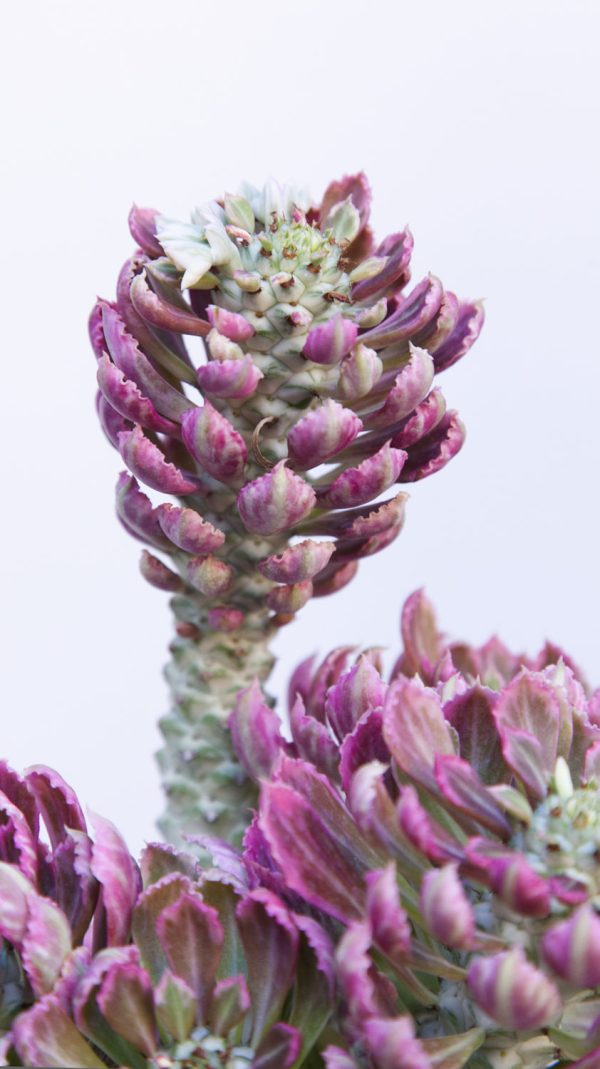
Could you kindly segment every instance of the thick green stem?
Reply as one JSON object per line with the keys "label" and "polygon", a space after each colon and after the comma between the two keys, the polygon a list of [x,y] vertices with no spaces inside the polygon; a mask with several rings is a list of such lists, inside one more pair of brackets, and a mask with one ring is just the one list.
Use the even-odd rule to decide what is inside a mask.
{"label": "thick green stem", "polygon": [[[159,724],[166,743],[157,755],[167,801],[166,809],[158,825],[168,842],[179,843],[184,834],[210,834],[238,844],[250,820],[250,812],[256,801],[256,788],[246,775],[233,751],[227,722],[235,702],[236,694],[256,678],[263,684],[275,663],[267,645],[275,629],[267,623],[267,610],[258,610],[247,617],[243,628],[230,633],[209,631],[195,633],[175,639],[171,647],[172,658],[165,671],[172,695],[172,708]],[[176,598],[172,603],[177,617],[189,616],[189,599]]]}

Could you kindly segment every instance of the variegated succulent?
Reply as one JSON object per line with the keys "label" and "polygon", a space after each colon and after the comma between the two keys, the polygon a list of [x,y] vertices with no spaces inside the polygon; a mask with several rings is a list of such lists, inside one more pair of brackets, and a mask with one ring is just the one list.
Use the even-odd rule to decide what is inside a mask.
{"label": "variegated succulent", "polygon": [[94,817],[95,837],[90,838],[82,810],[72,790],[52,769],[33,768],[21,779],[4,764],[0,765],[0,942],[0,1064],[7,1065],[88,1069],[117,1066],[141,1069],[289,1069],[305,1065],[334,1007],[331,942],[324,929],[309,916],[295,915],[274,892],[259,884],[242,859],[216,842],[212,847],[221,858],[220,868],[199,865],[199,846],[184,854],[165,844],[148,844],[137,867],[117,830],[107,821]]}
{"label": "variegated succulent", "polygon": [[[266,643],[276,627],[290,620],[309,598],[332,593],[353,578],[359,560],[386,547],[401,530],[406,495],[393,489],[437,471],[460,449],[464,429],[434,384],[434,377],[463,355],[478,336],[483,318],[480,304],[460,301],[431,275],[406,292],[413,239],[407,229],[376,243],[368,223],[371,196],[361,173],[332,183],[317,206],[299,189],[282,189],[271,181],[261,191],[250,186],[195,211],[189,224],[171,220],[147,209],[133,208],[129,227],[139,248],[120,273],[115,301],[98,301],[90,320],[90,335],[98,363],[98,408],[102,425],[127,467],[117,483],[117,511],[126,529],[151,547],[142,554],[142,573],[155,586],[171,592],[178,633],[168,674],[175,706],[161,724],[166,743],[160,759],[169,806],[162,827],[171,837],[209,827],[223,836],[240,833],[252,794],[228,744],[224,724],[237,691],[256,677],[265,680],[273,662]],[[168,498],[154,505],[137,481]]]}
{"label": "variegated succulent", "polygon": [[549,644],[532,660],[513,656],[496,638],[479,649],[445,643],[422,591],[409,598],[402,617],[404,651],[386,684],[376,655],[365,653],[348,667],[349,649],[334,651],[316,671],[305,661],[291,683],[290,740],[283,739],[280,725],[256,684],[240,695],[232,719],[233,738],[244,767],[262,784],[259,815],[251,833],[262,851],[262,870],[273,884],[338,926],[336,969],[343,1004],[346,1044],[332,1043],[324,1055],[328,1069],[546,1069],[553,1066],[598,1069],[600,1057],[600,691],[591,694],[575,664]]}

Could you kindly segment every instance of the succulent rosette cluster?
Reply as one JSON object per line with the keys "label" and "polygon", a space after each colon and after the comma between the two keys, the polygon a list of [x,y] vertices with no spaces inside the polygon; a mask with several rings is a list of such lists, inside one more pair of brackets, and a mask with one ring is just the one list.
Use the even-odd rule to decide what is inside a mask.
{"label": "succulent rosette cluster", "polygon": [[345,1043],[332,1043],[323,1054],[327,1069],[547,1069],[553,1065],[598,1069],[600,1057],[600,692],[590,693],[575,663],[548,644],[534,660],[512,655],[497,638],[478,649],[445,642],[422,591],[409,598],[402,615],[403,652],[386,683],[376,654],[368,652],[349,664],[350,649],[334,650],[316,670],[305,661],[292,678],[289,738],[255,684],[240,695],[232,719],[233,738],[244,767],[261,785],[260,806],[251,835],[262,844],[262,870],[311,915],[329,919],[337,941],[335,959]]}
{"label": "succulent rosette cluster", "polygon": [[[224,835],[239,833],[251,795],[227,744],[224,723],[240,685],[268,677],[272,662],[266,640],[311,598],[335,592],[351,580],[360,560],[389,546],[402,528],[406,495],[399,487],[432,474],[448,462],[463,444],[464,428],[434,383],[435,376],[459,359],[477,338],[483,318],[480,304],[461,301],[431,274],[408,290],[413,239],[407,228],[377,242],[369,225],[371,194],[363,174],[330,183],[320,203],[313,205],[305,192],[268,183],[262,190],[249,186],[195,211],[190,223],[168,219],[148,209],[133,208],[129,225],[138,249],[120,272],[115,301],[98,301],[90,319],[90,334],[98,365],[98,410],[104,430],[127,466],[117,486],[117,512],[127,531],[147,544],[140,568],[151,584],[172,593],[178,634],[169,671],[175,706],[161,724],[167,744],[160,757],[169,806],[163,827],[171,835],[210,827]],[[155,502],[146,489],[167,496]]]}
{"label": "succulent rosette cluster", "polygon": [[332,947],[326,932],[310,916],[295,915],[274,892],[250,879],[243,862],[225,852],[222,868],[200,866],[197,846],[184,853],[164,844],[148,844],[137,867],[117,830],[106,819],[94,818],[95,835],[89,834],[83,812],[72,790],[52,769],[32,768],[22,779],[5,765],[0,765],[0,940],[0,1062],[4,1065],[98,1069],[106,1065],[140,1069],[288,1069],[304,1065],[333,1009]]}

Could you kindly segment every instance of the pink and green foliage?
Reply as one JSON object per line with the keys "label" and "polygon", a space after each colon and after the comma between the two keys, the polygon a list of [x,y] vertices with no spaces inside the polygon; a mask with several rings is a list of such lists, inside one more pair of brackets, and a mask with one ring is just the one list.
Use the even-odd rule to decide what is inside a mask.
{"label": "pink and green foliage", "polygon": [[224,725],[238,690],[256,677],[265,682],[274,662],[266,644],[311,598],[333,594],[351,581],[361,560],[385,549],[402,531],[407,494],[399,488],[438,472],[463,446],[464,429],[433,380],[463,356],[477,339],[484,318],[481,303],[460,300],[431,274],[409,289],[412,237],[408,228],[377,241],[369,224],[371,190],[362,172],[331,183],[317,204],[302,189],[244,186],[242,195],[227,194],[195,210],[189,223],[166,218],[151,209],[132,208],[128,224],[137,249],[121,270],[114,300],[98,300],[90,316],[90,338],[97,362],[98,412],[104,431],[126,466],[117,483],[117,512],[124,529],[148,547],[142,551],[141,573],[151,585],[171,594],[177,632],[168,673],[175,702],[161,725],[166,744],[159,758],[168,807],[160,828],[174,841],[184,833],[212,833],[239,842],[256,795],[231,754]]}
{"label": "pink and green foliage", "polygon": [[273,890],[259,884],[247,865],[223,844],[212,844],[222,867],[200,865],[201,846],[184,853],[164,844],[149,844],[137,868],[117,831],[109,822],[94,816],[94,837],[90,837],[82,811],[72,790],[50,768],[33,768],[21,779],[4,764],[0,768],[0,805],[3,817],[0,844],[0,1027],[2,1031],[2,1064],[53,1067],[127,1066],[133,1069],[193,1069],[284,1069],[303,1065],[333,1009],[332,944],[324,929],[312,918],[294,913]]}
{"label": "pink and green foliage", "polygon": [[[190,598],[186,619],[202,630],[220,627],[222,618],[209,610],[222,601],[235,608],[240,627],[270,592],[273,619],[293,613],[311,597],[330,593],[352,578],[358,560],[385,547],[402,529],[404,494],[396,494],[394,507],[382,514],[370,503],[396,485],[419,480],[441,468],[462,446],[463,430],[455,412],[449,412],[433,378],[460,358],[476,340],[484,317],[479,303],[461,301],[430,275],[408,290],[413,239],[407,228],[377,242],[369,224],[371,193],[363,173],[332,182],[316,205],[304,191],[268,184],[262,191],[246,185],[243,196],[226,195],[195,211],[189,224],[167,219],[149,209],[132,208],[129,224],[137,249],[120,274],[115,301],[98,300],[90,320],[90,336],[98,364],[98,409],[103,428],[130,471],[118,484],[118,513],[126,530],[172,560],[174,576],[144,558],[143,574],[152,584]],[[314,565],[301,581],[269,564],[295,535],[308,535]],[[212,555],[233,562],[228,588],[199,587],[189,578],[194,560]],[[154,507],[137,484],[180,499],[180,505]],[[202,358],[186,348],[185,337],[204,341]],[[305,582],[302,598],[293,597],[295,582]]]}
{"label": "pink and green foliage", "polygon": [[305,661],[292,677],[289,739],[255,686],[240,695],[231,720],[234,743],[245,769],[261,783],[260,807],[253,835],[261,839],[261,871],[312,915],[327,917],[337,933],[336,972],[346,1044],[331,1044],[324,1057],[329,1069],[416,1069],[513,1066],[543,1069],[552,1065],[600,1065],[600,921],[595,910],[600,892],[600,693],[591,694],[575,664],[549,644],[533,660],[513,655],[495,638],[479,649],[448,643],[438,631],[431,606],[420,591],[408,598],[402,617],[403,652],[386,683],[377,653],[367,652],[352,663],[348,648],[332,652],[317,669]]}

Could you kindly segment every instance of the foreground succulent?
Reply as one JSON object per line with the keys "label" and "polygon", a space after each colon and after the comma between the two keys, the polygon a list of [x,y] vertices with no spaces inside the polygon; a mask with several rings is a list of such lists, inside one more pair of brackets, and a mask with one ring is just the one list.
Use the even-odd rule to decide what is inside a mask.
{"label": "foreground succulent", "polygon": [[[401,491],[376,504],[383,493],[436,472],[460,449],[464,432],[455,412],[448,412],[433,377],[461,357],[477,337],[483,317],[479,304],[460,301],[430,275],[405,294],[413,239],[407,229],[376,244],[368,224],[370,192],[363,174],[332,183],[316,207],[301,190],[249,187],[194,212],[191,223],[177,222],[134,207],[129,226],[139,249],[120,272],[116,302],[98,301],[90,320],[90,335],[98,363],[98,409],[103,428],[127,465],[117,487],[117,513],[128,531],[151,547],[142,554],[142,574],[158,588],[172,592],[178,634],[168,672],[175,706],[161,724],[166,744],[159,758],[169,803],[162,829],[172,838],[208,827],[227,838],[239,835],[254,795],[229,747],[224,725],[238,690],[255,678],[265,681],[273,662],[266,643],[276,628],[290,619],[311,597],[329,594],[351,581],[359,560],[385,548],[401,530],[406,495]],[[182,336],[204,343],[202,359],[192,360]],[[153,505],[137,482],[175,500]]]}
{"label": "foreground succulent", "polygon": [[182,853],[158,843],[145,847],[139,870],[112,824],[95,817],[95,838],[90,837],[80,805],[72,791],[52,769],[34,768],[22,780],[3,763],[0,767],[0,809],[3,817],[0,851],[0,1063],[6,1065],[100,1069],[103,1065],[148,1069],[282,1069],[303,1066],[333,1008],[331,946],[325,931],[311,918],[293,914],[274,892],[251,881],[241,861],[222,869],[201,867],[193,853]]}
{"label": "foreground succulent", "polygon": [[336,970],[343,1008],[347,1046],[332,1044],[324,1055],[328,1069],[461,1069],[539,1069],[566,1064],[591,1069],[600,1065],[600,757],[600,692],[589,695],[577,667],[551,645],[534,660],[514,657],[496,638],[480,649],[447,645],[437,630],[431,606],[420,592],[409,598],[403,613],[404,651],[386,685],[374,655],[364,655],[348,668],[349,650],[334,651],[315,673],[306,661],[292,677],[289,742],[255,685],[240,696],[232,720],[233,737],[243,764],[262,783],[259,815],[252,834],[262,841],[263,867],[280,887],[337,926]]}

